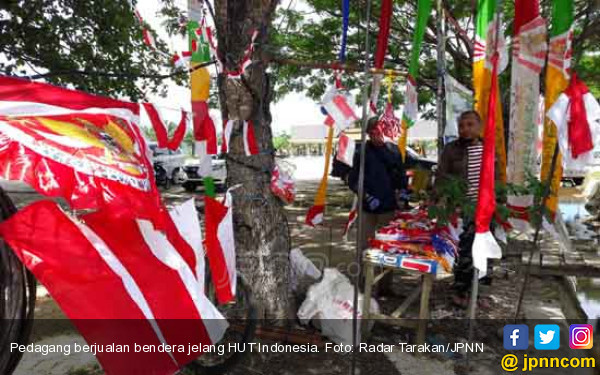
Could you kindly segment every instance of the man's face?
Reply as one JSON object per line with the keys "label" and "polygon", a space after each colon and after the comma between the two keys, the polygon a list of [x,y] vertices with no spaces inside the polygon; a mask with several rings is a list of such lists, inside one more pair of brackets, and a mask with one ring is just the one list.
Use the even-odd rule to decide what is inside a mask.
{"label": "man's face", "polygon": [[368,132],[368,134],[370,139],[372,143],[376,146],[380,146],[384,145],[384,140],[383,135],[379,129],[375,127]]}
{"label": "man's face", "polygon": [[458,126],[459,136],[461,139],[470,140],[474,140],[480,136],[481,125],[478,119],[475,115],[470,114],[460,118]]}

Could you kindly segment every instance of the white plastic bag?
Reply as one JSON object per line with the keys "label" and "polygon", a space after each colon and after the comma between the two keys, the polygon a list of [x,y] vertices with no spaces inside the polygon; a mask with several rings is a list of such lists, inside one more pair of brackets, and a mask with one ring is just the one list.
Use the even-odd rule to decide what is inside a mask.
{"label": "white plastic bag", "polygon": [[321,277],[321,271],[314,265],[312,261],[305,256],[300,249],[296,248],[291,250],[289,257],[290,259],[290,271],[291,269],[290,282],[292,291],[299,291],[299,286],[302,284],[308,283],[312,284]]}
{"label": "white plastic bag", "polygon": [[[326,268],[321,282],[310,287],[305,300],[298,311],[298,317],[303,324],[307,324],[312,319],[320,319],[321,333],[337,343],[352,345],[352,332],[353,298],[354,289],[347,277],[340,273],[337,269],[331,268]],[[362,319],[362,306],[363,296],[359,293],[358,315],[358,319]],[[371,303],[371,313],[379,313],[379,307],[376,301],[372,298]],[[360,342],[360,321],[357,322],[358,341]],[[370,324],[368,329],[372,329],[372,324]]]}

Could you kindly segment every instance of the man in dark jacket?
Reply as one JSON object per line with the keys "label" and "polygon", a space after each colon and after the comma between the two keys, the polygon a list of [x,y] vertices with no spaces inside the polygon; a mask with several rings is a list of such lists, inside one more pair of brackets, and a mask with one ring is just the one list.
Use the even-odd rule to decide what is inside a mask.
{"label": "man in dark jacket", "polygon": [[[381,130],[377,127],[378,118],[371,118],[368,123],[367,132],[369,139],[366,144],[365,158],[363,210],[364,215],[363,228],[363,249],[368,247],[368,239],[373,237],[378,227],[387,224],[393,219],[395,211],[398,207],[398,199],[400,192],[407,188],[407,179],[404,164],[395,144],[385,142]],[[353,167],[348,176],[348,185],[352,191],[358,194],[360,153],[354,156]]]}

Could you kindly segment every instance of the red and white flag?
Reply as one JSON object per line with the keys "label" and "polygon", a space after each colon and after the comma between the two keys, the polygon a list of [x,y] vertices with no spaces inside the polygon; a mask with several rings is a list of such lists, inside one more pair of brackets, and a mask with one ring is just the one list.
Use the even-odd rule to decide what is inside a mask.
{"label": "red and white flag", "polygon": [[143,39],[145,44],[153,49],[156,49],[156,43],[154,37],[151,33],[143,19],[137,9],[133,11],[139,23],[142,28]]}
{"label": "red and white flag", "polygon": [[179,148],[185,136],[188,121],[186,112],[181,109],[181,119],[177,127],[174,132],[173,136],[169,139],[166,126],[159,112],[153,104],[149,103],[143,103],[143,106],[157,137],[158,147],[173,150],[175,150]]}
{"label": "red and white flag", "polygon": [[97,209],[109,206],[114,214],[135,211],[138,216],[153,216],[160,204],[160,197],[154,181],[153,169],[147,146],[139,128],[139,105],[48,85],[14,78],[0,77],[0,176],[6,179],[26,182],[43,195],[63,197],[73,209]]}
{"label": "red and white flag", "polygon": [[351,167],[352,168],[355,151],[355,141],[344,133],[341,133],[338,139],[338,149],[336,159],[341,162]]}
{"label": "red and white flag", "polygon": [[322,100],[322,105],[335,123],[336,127],[341,131],[349,127],[354,122],[359,120],[358,116],[354,113],[352,99],[350,95],[344,95],[343,92],[334,86],[332,86],[325,94]]}
{"label": "red and white flag", "polygon": [[190,51],[186,51],[181,54],[174,54],[171,61],[174,66],[178,69],[180,69],[187,70],[191,61],[191,55],[192,55]]}
{"label": "red and white flag", "polygon": [[85,216],[81,222],[65,214],[55,202],[39,201],[23,209],[0,225],[0,235],[10,246],[25,265],[48,290],[50,294],[78,329],[88,343],[103,346],[111,344],[129,345],[129,351],[124,353],[98,352],[97,357],[105,372],[110,375],[125,374],[147,374],[168,375],[176,373],[183,365],[196,358],[199,354],[178,351],[146,353],[134,351],[134,345],[164,345],[212,344],[220,340],[228,324],[197,287],[197,277],[188,264],[194,260],[190,249],[183,248],[185,244],[172,221],[165,234],[156,230],[149,221],[109,217],[101,212]]}
{"label": "red and white flag", "polygon": [[229,190],[226,194],[224,204],[211,197],[205,195],[205,246],[210,266],[212,279],[215,286],[217,298],[220,304],[224,304],[235,298],[236,292],[236,263],[235,244],[233,228],[232,198]]}
{"label": "red and white flag", "polygon": [[491,86],[488,110],[488,116],[486,123],[480,179],[479,186],[478,200],[476,208],[475,220],[476,232],[473,244],[473,264],[479,271],[479,277],[485,277],[487,270],[487,258],[493,258],[498,259],[502,257],[501,249],[490,230],[490,224],[496,209],[495,184],[495,123],[498,77],[498,54],[496,53],[492,59],[493,64]]}
{"label": "red and white flag", "polygon": [[[245,156],[257,155],[259,152],[259,150],[255,135],[254,128],[252,121],[244,121],[242,130],[244,146]],[[235,123],[234,120],[226,120],[224,123],[223,137],[222,144],[222,152],[227,154],[230,150],[230,146],[231,136],[233,129]]]}
{"label": "red and white flag", "polygon": [[358,216],[358,197],[354,194],[353,201],[353,202],[351,210],[349,213],[347,222],[344,229],[343,236],[344,240],[347,240],[347,237],[350,230],[352,226],[356,220]]}
{"label": "red and white flag", "polygon": [[313,205],[308,211],[305,220],[305,224],[314,227],[321,224],[323,222],[324,216],[324,204],[322,204],[317,205]]}
{"label": "red and white flag", "polygon": [[205,143],[204,147],[206,154],[201,155],[215,155],[218,153],[217,138],[215,125],[209,113],[209,108],[207,102],[203,101],[192,101],[192,105],[194,130],[194,138],[196,142],[201,142]]}

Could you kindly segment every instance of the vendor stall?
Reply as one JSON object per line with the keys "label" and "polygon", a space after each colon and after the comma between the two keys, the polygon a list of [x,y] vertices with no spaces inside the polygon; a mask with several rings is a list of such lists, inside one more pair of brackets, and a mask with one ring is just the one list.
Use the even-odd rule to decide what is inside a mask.
{"label": "vendor stall", "polygon": [[[457,254],[458,244],[458,231],[453,225],[438,225],[430,220],[426,211],[418,209],[408,212],[398,212],[393,221],[376,232],[375,238],[370,239],[370,248],[363,253],[363,270],[365,277],[365,297],[363,301],[363,334],[367,334],[365,329],[370,318],[384,323],[417,328],[416,344],[422,344],[425,340],[426,323],[429,316],[429,299],[432,286],[434,281],[450,277]],[[415,289],[399,306],[395,311],[388,315],[371,313],[370,305],[373,286],[383,279],[386,274],[397,272],[409,273],[421,276],[419,284]],[[418,320],[402,317],[405,312],[420,295],[420,306]],[[375,277],[375,269],[383,269],[381,273]]]}

